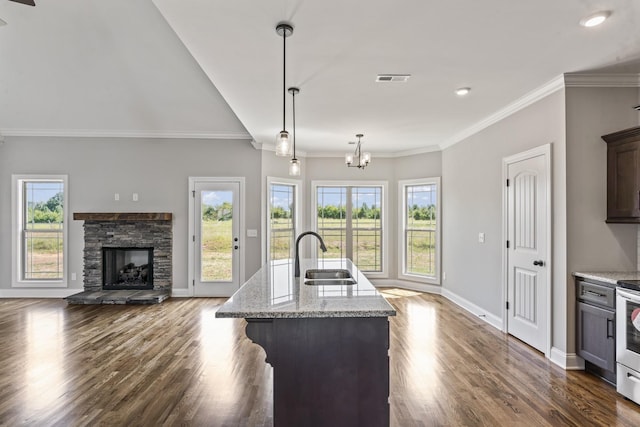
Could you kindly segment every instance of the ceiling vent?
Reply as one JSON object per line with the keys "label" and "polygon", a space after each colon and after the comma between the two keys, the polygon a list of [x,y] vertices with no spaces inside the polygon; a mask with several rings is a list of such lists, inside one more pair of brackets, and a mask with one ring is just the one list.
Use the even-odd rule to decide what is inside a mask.
{"label": "ceiling vent", "polygon": [[376,82],[407,82],[408,80],[411,76],[410,74],[378,74],[376,80]]}

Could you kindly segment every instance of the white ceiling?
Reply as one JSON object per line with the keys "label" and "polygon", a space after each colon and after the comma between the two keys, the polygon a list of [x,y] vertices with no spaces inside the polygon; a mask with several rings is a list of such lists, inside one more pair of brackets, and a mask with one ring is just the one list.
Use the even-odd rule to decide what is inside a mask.
{"label": "white ceiling", "polygon": [[[325,0],[321,1],[247,0],[38,0],[35,8],[0,0],[0,18],[9,24],[0,28],[0,134],[85,134],[251,138],[269,146],[282,126],[282,38],[275,33],[276,23],[289,20],[295,27],[293,36],[287,39],[287,86],[298,86],[301,92],[296,98],[297,148],[310,153],[340,153],[348,150],[347,142],[361,131],[365,148],[377,155],[423,151],[445,146],[492,115],[564,74],[600,69],[630,73],[640,73],[640,0],[549,0],[527,1],[500,0],[382,1]],[[611,18],[599,27],[588,29],[577,24],[585,16],[602,9],[612,10]],[[378,73],[411,73],[408,83],[374,83]],[[473,89],[464,99],[452,92],[463,85]],[[287,95],[289,115],[291,95]],[[291,132],[291,117],[286,126]]]}

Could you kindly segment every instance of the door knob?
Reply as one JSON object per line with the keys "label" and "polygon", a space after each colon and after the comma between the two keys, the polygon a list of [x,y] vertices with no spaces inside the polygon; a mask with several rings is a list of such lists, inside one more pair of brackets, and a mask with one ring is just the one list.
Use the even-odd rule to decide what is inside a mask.
{"label": "door knob", "polygon": [[540,260],[535,260],[537,261],[533,261],[533,265],[536,266],[544,266],[544,261]]}

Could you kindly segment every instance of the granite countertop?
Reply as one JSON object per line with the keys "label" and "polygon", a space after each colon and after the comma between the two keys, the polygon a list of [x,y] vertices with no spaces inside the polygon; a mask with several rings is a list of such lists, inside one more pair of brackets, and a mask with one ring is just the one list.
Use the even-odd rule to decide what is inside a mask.
{"label": "granite countertop", "polygon": [[351,285],[335,285],[313,286],[300,283],[301,278],[294,278],[294,265],[292,260],[272,261],[266,264],[247,281],[216,313],[217,318],[312,318],[335,317],[384,317],[397,315],[395,310],[349,259],[303,259],[300,266],[301,276],[304,276],[306,269],[348,269],[358,283]]}
{"label": "granite countertop", "polygon": [[575,277],[581,277],[587,279],[597,280],[602,282],[609,283],[615,285],[617,284],[618,280],[640,280],[640,271],[630,271],[626,272],[616,271],[602,271],[600,272],[574,272],[573,275]]}

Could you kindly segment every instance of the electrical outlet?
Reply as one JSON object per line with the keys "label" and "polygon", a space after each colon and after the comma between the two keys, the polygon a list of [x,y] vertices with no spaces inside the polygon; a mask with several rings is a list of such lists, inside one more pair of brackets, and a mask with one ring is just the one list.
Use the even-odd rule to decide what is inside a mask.
{"label": "electrical outlet", "polygon": [[120,196],[119,193],[115,193],[114,195],[114,199],[115,201],[119,201],[120,200]]}
{"label": "electrical outlet", "polygon": [[133,193],[132,195],[132,199],[135,203],[136,202],[139,200],[138,193]]}
{"label": "electrical outlet", "polygon": [[485,241],[485,233],[481,232],[478,235],[478,242],[480,243],[484,243]]}
{"label": "electrical outlet", "polygon": [[74,272],[72,273],[71,274],[71,280],[74,281],[77,279],[77,276],[75,272]]}
{"label": "electrical outlet", "polygon": [[443,281],[446,281],[446,272],[444,272],[443,271],[442,276]]}

